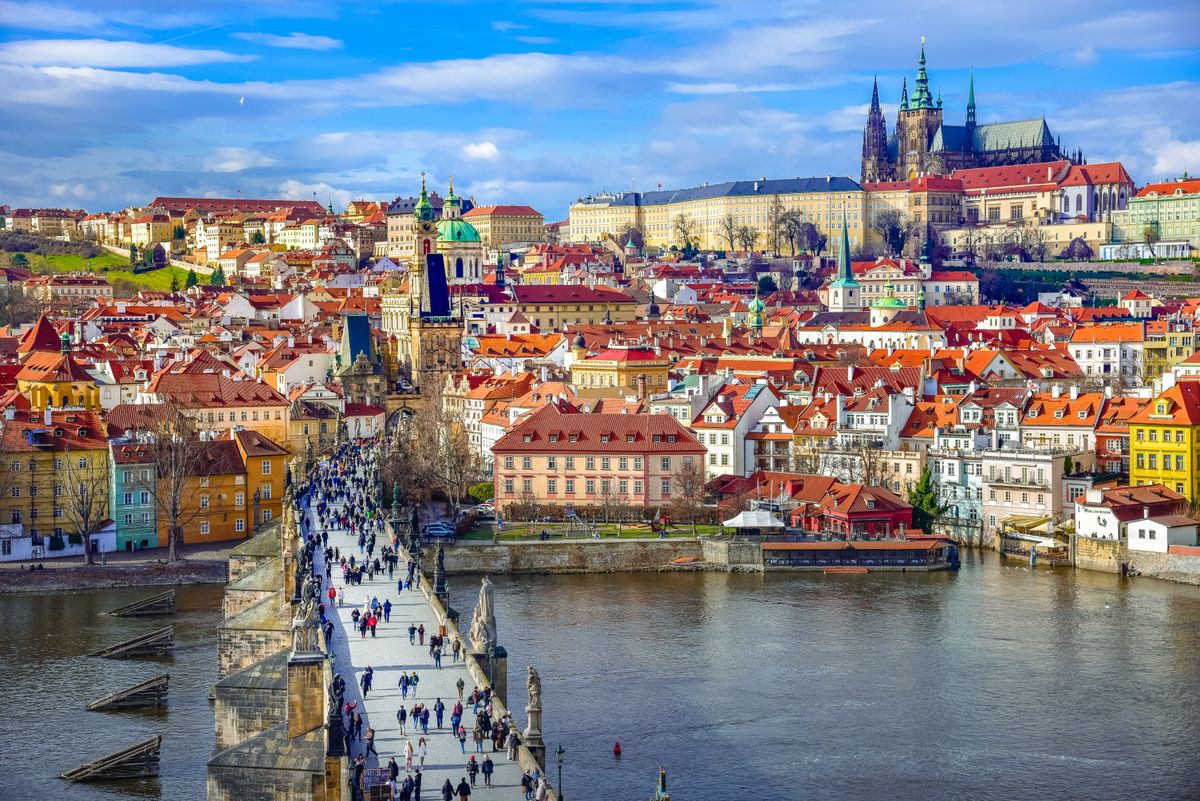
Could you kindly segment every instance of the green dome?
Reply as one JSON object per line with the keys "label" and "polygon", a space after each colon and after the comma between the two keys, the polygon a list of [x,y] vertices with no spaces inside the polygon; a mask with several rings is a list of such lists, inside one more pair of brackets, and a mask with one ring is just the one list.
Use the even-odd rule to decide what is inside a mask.
{"label": "green dome", "polygon": [[439,242],[468,242],[477,243],[482,241],[476,228],[469,223],[459,219],[443,219],[437,223]]}
{"label": "green dome", "polygon": [[885,295],[872,303],[872,308],[891,308],[904,309],[908,308],[908,304],[894,295],[894,285],[889,281],[885,286]]}

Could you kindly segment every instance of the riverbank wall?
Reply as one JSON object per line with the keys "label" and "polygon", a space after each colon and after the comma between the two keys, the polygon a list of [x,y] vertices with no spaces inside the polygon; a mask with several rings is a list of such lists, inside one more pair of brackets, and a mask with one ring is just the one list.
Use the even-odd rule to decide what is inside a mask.
{"label": "riverbank wall", "polygon": [[191,584],[221,584],[226,583],[228,566],[225,561],[188,560],[172,564],[155,562],[119,563],[104,565],[73,565],[51,564],[41,570],[10,568],[0,569],[0,594],[31,592],[50,592],[127,587],[160,586]]}
{"label": "riverbank wall", "polygon": [[[448,575],[488,573],[499,574],[547,574],[686,571],[702,570],[725,571],[759,571],[763,569],[761,546],[756,540],[693,538],[669,538],[665,539],[560,540],[552,541],[506,542],[491,544],[461,544],[444,547],[444,561]],[[425,564],[432,564],[436,556],[436,547],[424,550]]]}
{"label": "riverbank wall", "polygon": [[1196,585],[1200,585],[1200,547],[1169,546],[1167,553],[1160,553],[1129,549],[1125,542],[1074,536],[1072,544],[1075,568],[1117,574],[1133,575]]}

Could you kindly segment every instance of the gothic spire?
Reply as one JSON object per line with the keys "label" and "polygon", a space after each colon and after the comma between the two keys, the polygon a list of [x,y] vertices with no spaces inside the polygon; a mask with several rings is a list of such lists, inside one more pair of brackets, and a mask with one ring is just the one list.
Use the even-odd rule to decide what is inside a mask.
{"label": "gothic spire", "polygon": [[848,231],[845,206],[843,204],[842,213],[842,224],[837,263],[839,277],[846,283],[850,283],[854,282],[851,265]]}
{"label": "gothic spire", "polygon": [[967,127],[975,127],[976,123],[976,108],[973,77],[973,68],[970,73],[966,123]]}
{"label": "gothic spire", "polygon": [[902,84],[902,94],[900,104],[900,110],[908,110],[909,102],[907,88],[907,76],[904,76]]}
{"label": "gothic spire", "polygon": [[873,90],[870,111],[873,114],[881,111],[881,110],[878,92],[878,83],[877,76],[874,77]]}
{"label": "gothic spire", "polygon": [[933,99],[929,89],[926,67],[926,59],[924,49],[924,37],[922,37],[919,65],[913,96],[913,103],[916,108],[933,108]]}

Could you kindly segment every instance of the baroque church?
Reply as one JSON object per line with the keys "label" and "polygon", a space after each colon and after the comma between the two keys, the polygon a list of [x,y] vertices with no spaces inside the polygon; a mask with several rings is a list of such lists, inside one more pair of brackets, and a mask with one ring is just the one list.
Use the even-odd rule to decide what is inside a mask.
{"label": "baroque church", "polygon": [[880,104],[876,79],[863,139],[861,171],[861,182],[903,181],[927,174],[948,175],[957,169],[1039,163],[1067,159],[1079,165],[1083,160],[1082,152],[1063,153],[1043,118],[978,125],[973,80],[971,76],[964,126],[943,123],[943,106],[940,90],[935,100],[930,88],[923,39],[913,95],[908,97],[907,76],[904,80],[897,121],[890,136]]}

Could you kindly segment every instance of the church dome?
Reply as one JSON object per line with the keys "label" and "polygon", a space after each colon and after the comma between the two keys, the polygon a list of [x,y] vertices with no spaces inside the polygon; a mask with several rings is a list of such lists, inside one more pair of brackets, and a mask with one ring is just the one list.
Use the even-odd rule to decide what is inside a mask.
{"label": "church dome", "polygon": [[908,305],[905,301],[895,296],[893,283],[889,282],[885,286],[885,295],[881,297],[872,303],[872,308],[891,309],[907,309]]}
{"label": "church dome", "polygon": [[460,219],[443,219],[437,223],[439,243],[443,242],[452,243],[458,242],[479,243],[481,239],[477,229],[471,224]]}

